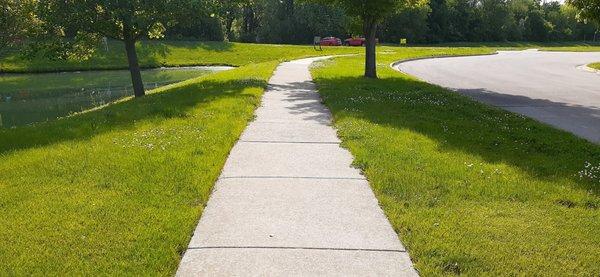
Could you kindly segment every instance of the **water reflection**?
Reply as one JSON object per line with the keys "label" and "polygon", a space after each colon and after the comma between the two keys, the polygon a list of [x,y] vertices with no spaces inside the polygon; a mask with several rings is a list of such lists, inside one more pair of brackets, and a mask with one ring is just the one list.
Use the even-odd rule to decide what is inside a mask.
{"label": "water reflection", "polygon": [[[6,128],[51,120],[88,109],[106,104],[133,94],[128,70],[115,70],[113,71],[96,71],[35,74],[0,74],[0,126]],[[231,69],[231,67],[197,67],[167,68],[144,70],[142,74],[146,89],[151,89],[218,71]]]}

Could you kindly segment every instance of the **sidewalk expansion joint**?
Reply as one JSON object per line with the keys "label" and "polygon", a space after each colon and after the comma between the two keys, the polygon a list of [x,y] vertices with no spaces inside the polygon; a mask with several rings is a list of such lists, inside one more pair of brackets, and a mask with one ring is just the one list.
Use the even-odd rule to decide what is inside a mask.
{"label": "sidewalk expansion joint", "polygon": [[251,140],[239,140],[239,142],[256,143],[276,144],[322,144],[337,145],[341,144],[338,140],[338,142],[333,141],[329,142],[321,142],[301,141],[279,141]]}
{"label": "sidewalk expansion joint", "polygon": [[326,123],[318,121],[312,121],[306,122],[305,120],[297,119],[291,119],[289,120],[256,120],[252,121],[252,123],[259,124],[283,124],[290,125],[288,124],[303,125],[321,125],[329,127],[335,127],[330,123]]}
{"label": "sidewalk expansion joint", "polygon": [[358,248],[344,248],[310,247],[293,247],[271,246],[205,246],[203,247],[190,247],[186,250],[192,250],[215,249],[265,249],[288,250],[309,250],[332,251],[351,251],[374,252],[385,252],[406,253],[406,250],[394,249],[380,249]]}
{"label": "sidewalk expansion joint", "polygon": [[227,179],[306,179],[327,180],[367,180],[367,179],[363,177],[359,178],[353,177],[321,177],[299,176],[223,176],[218,178],[220,179],[218,180]]}

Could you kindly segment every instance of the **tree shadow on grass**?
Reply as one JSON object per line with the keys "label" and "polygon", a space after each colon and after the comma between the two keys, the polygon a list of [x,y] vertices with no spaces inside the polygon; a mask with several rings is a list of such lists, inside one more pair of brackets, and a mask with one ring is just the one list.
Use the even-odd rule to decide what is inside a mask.
{"label": "tree shadow on grass", "polygon": [[[349,117],[367,120],[375,124],[400,129],[407,129],[421,134],[438,142],[441,151],[459,151],[476,155],[491,163],[505,163],[516,167],[538,179],[551,181],[560,178],[572,179],[583,188],[596,194],[600,192],[599,179],[583,181],[577,173],[588,163],[595,165],[600,164],[600,146],[526,117],[479,103],[457,93],[403,76],[372,80],[368,80],[361,77],[350,77],[331,79],[317,79],[324,101],[338,120]],[[583,107],[575,107],[557,103],[552,103],[572,112],[580,114],[594,114],[596,110]],[[537,102],[534,98],[529,100]]]}
{"label": "tree shadow on grass", "polygon": [[573,133],[592,142],[600,143],[600,109],[596,107],[555,102],[545,99],[537,99],[519,95],[512,95],[499,93],[482,88],[478,89],[463,89],[457,90],[462,94],[466,95],[480,102],[484,103],[527,116],[553,126]]}
{"label": "tree shadow on grass", "polygon": [[266,82],[258,79],[250,78],[221,81],[208,80],[182,84],[158,93],[153,93],[138,99],[131,99],[115,103],[103,108],[87,112],[70,117],[31,126],[0,130],[0,155],[26,149],[45,146],[68,141],[82,141],[107,132],[118,130],[132,130],[136,122],[147,119],[165,120],[178,117],[186,117],[188,112],[196,105],[230,97],[241,98],[251,98],[247,101],[259,101],[258,97],[248,94],[241,93],[250,88],[263,88],[267,86]]}

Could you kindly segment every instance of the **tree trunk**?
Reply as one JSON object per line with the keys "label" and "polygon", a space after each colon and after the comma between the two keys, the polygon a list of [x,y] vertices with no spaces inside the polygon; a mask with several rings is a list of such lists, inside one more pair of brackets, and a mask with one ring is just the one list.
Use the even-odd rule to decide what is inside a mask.
{"label": "tree trunk", "polygon": [[232,28],[234,19],[233,15],[232,17],[230,14],[226,20],[226,24],[225,29],[226,27],[226,33],[227,39],[228,41],[232,41],[233,36],[233,32]]}
{"label": "tree trunk", "polygon": [[245,33],[249,33],[253,32],[254,26],[254,14],[253,7],[249,4],[243,7],[243,30]]}
{"label": "tree trunk", "polygon": [[377,78],[376,47],[377,41],[376,37],[376,33],[378,25],[375,19],[370,19],[368,18],[364,20],[365,49],[365,71],[364,76],[368,78]]}
{"label": "tree trunk", "polygon": [[124,37],[126,51],[129,67],[129,69],[132,81],[133,89],[135,97],[140,97],[145,95],[145,92],[141,75],[141,72],[135,47],[135,39],[133,39],[131,35],[126,34]]}

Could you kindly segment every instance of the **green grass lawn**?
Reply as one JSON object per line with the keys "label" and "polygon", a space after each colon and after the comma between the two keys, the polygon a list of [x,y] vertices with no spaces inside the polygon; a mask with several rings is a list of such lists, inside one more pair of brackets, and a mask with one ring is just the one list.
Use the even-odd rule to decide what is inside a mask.
{"label": "green grass lawn", "polygon": [[175,271],[182,253],[186,247],[213,185],[231,148],[250,119],[277,62],[267,62],[242,67],[234,70],[201,77],[158,90],[143,98],[122,101],[106,107],[56,121],[34,126],[0,130],[0,255],[0,275],[171,275]]}
{"label": "green grass lawn", "polygon": [[588,65],[589,67],[595,69],[600,70],[600,62],[596,63],[593,63]]}
{"label": "green grass lawn", "polygon": [[[359,47],[324,47],[322,51],[317,51],[311,46],[281,45],[212,42],[184,41],[170,42],[166,41],[144,41],[136,45],[141,66],[145,68],[152,68],[164,66],[218,65],[240,66],[255,63],[277,60],[281,61],[301,57],[342,54],[363,53],[363,49]],[[0,72],[46,72],[103,69],[123,69],[128,67],[123,44],[115,41],[109,44],[109,50],[99,49],[91,59],[84,61],[51,60],[46,58],[40,57],[33,59],[26,59],[20,56],[17,52],[0,59]]]}
{"label": "green grass lawn", "polygon": [[[600,273],[600,235],[600,146],[524,117],[478,103],[437,86],[427,84],[393,70],[388,66],[392,61],[430,55],[432,51],[416,51],[399,50],[381,54],[379,62],[380,80],[365,80],[362,76],[362,60],[358,57],[346,57],[322,63],[311,70],[325,103],[330,108],[343,143],[355,156],[355,164],[366,174],[384,210],[423,276],[434,276],[460,274],[472,276],[490,275],[561,276],[569,275],[596,276]],[[445,54],[473,54],[488,52],[481,49],[448,49],[438,50]]]}
{"label": "green grass lawn", "polygon": [[[140,99],[129,99],[67,118],[14,129],[0,129],[0,238],[0,275],[173,275],[228,153],[250,119],[269,78],[279,61],[309,56],[363,52],[361,48],[328,48],[319,53],[306,46],[289,46],[184,42],[168,43],[156,42],[140,45],[143,64],[148,67],[167,65],[228,64],[242,66],[234,70],[201,77],[159,89]],[[415,47],[406,48],[379,47],[382,80],[364,81],[360,76],[362,58],[342,58],[314,71],[327,104],[333,110],[342,138],[357,158],[357,164],[365,171],[394,226],[424,275],[447,273],[546,273],[597,273],[598,238],[593,236],[600,226],[597,170],[588,177],[579,177],[587,162],[598,165],[599,147],[527,119],[474,103],[464,98],[404,76],[388,68],[389,62],[410,57],[488,53],[495,51],[491,46],[472,48]],[[121,49],[115,50],[82,63],[44,60],[28,61],[12,56],[0,60],[2,71],[43,71],[121,68],[126,64]]]}

